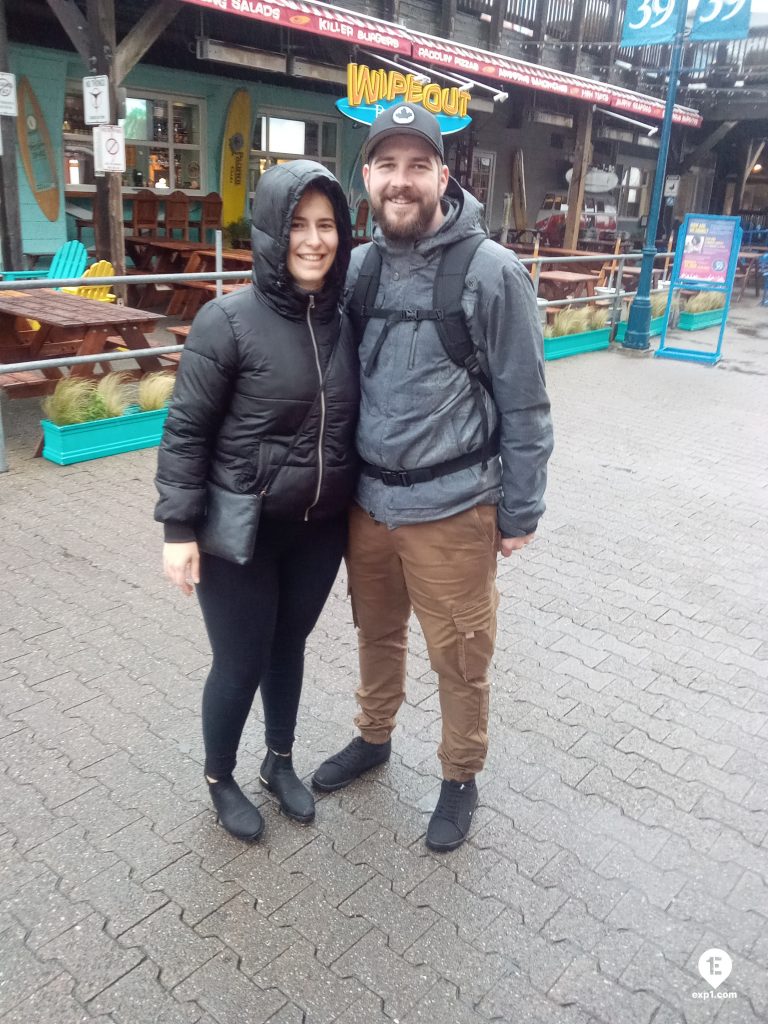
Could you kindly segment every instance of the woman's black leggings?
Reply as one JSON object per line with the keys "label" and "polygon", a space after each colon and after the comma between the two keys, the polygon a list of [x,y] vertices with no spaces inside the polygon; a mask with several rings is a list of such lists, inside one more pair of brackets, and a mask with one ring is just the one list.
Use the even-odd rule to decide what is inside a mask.
{"label": "woman's black leggings", "polygon": [[246,567],[203,553],[197,593],[213,653],[213,663],[203,691],[203,732],[206,758],[205,774],[219,779],[233,773],[240,740],[257,688],[261,688],[267,746],[280,753],[288,753],[292,747],[302,685],[305,643],[320,614],[334,582],[346,542],[347,516],[316,522],[286,522],[262,518],[253,559]]}

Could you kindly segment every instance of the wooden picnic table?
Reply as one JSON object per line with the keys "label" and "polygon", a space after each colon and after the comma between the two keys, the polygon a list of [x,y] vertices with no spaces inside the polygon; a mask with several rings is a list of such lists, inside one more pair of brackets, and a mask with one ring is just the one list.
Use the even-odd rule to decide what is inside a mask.
{"label": "wooden picnic table", "polygon": [[[216,296],[216,282],[181,282],[176,284],[167,311],[168,315],[178,315],[183,319],[191,319],[203,303]],[[214,271],[216,263],[216,249],[198,247],[189,255],[184,269],[184,273],[201,273]],[[251,250],[235,249],[222,249],[222,269],[227,270],[235,270],[252,267],[252,254]],[[227,294],[249,283],[245,280],[241,282],[229,282],[222,284],[222,294]]]}
{"label": "wooden picnic table", "polygon": [[[108,352],[107,338],[117,335],[127,349],[144,349],[150,347],[146,335],[152,332],[162,316],[146,311],[85,298],[50,289],[37,289],[28,291],[9,290],[0,292],[0,363],[24,362],[57,358],[69,355],[91,355]],[[0,376],[0,386],[15,397],[49,393],[64,374],[59,368],[53,367],[36,372]],[[141,370],[159,370],[163,366],[157,356],[145,356],[140,359]],[[84,364],[71,367],[71,375],[87,377],[94,375],[95,364]]]}
{"label": "wooden picnic table", "polygon": [[552,270],[550,271],[544,270],[539,273],[539,295],[549,301],[554,301],[587,296],[594,296],[596,280],[594,275],[587,273],[577,273],[569,271]]}
{"label": "wooden picnic table", "polygon": [[762,251],[758,248],[753,247],[748,249],[740,249],[737,261],[733,289],[733,294],[737,301],[741,300],[747,287],[750,283],[754,284],[756,298],[760,295],[760,277],[759,266],[761,258],[765,255],[765,250]]}
{"label": "wooden picnic table", "polygon": [[129,235],[124,238],[125,247],[137,270],[150,273],[171,273],[193,252],[201,248],[201,243],[150,235]]}
{"label": "wooden picnic table", "polygon": [[[622,270],[621,275],[621,287],[625,290],[636,290],[639,280],[641,272],[641,267],[637,266],[629,266],[625,265]],[[651,288],[656,289],[664,274],[664,269],[661,267],[653,267],[651,273],[652,279]]]}

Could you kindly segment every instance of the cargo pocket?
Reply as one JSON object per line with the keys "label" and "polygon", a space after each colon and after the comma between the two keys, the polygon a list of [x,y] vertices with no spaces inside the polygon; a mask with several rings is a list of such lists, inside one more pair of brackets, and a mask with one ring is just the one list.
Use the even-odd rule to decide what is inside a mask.
{"label": "cargo pocket", "polygon": [[469,682],[485,679],[492,659],[495,636],[495,622],[496,594],[470,606],[455,610],[452,616],[458,636],[458,647],[459,669],[464,679]]}
{"label": "cargo pocket", "polygon": [[350,604],[353,624],[354,628],[359,629],[359,623],[356,611],[355,603],[351,588],[348,583],[347,588],[347,594]]}

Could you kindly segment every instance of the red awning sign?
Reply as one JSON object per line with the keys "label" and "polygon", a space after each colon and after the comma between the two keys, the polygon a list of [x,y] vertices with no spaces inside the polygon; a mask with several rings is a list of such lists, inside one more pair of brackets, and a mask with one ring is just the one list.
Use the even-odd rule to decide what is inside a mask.
{"label": "red awning sign", "polygon": [[299,0],[224,0],[185,0],[199,6],[216,9],[252,19],[312,33],[388,52],[411,55],[411,42],[406,33],[400,30],[396,25],[322,4],[306,3]]}
{"label": "red awning sign", "polygon": [[[299,0],[185,0],[185,2],[303,31],[394,54],[410,57],[416,61],[450,68],[458,74],[483,76],[504,83],[521,86],[548,93],[581,100],[659,120],[664,118],[664,103],[659,99],[569,73],[552,71],[542,66],[471,47],[453,44],[439,38],[408,30],[389,22],[367,17],[339,7]],[[702,117],[695,109],[675,105],[673,116],[675,123],[697,127],[701,125]]]}

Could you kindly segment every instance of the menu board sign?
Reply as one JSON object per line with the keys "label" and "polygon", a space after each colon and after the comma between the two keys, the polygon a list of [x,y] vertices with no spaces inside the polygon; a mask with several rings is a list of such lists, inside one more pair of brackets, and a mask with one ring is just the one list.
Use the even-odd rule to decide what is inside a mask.
{"label": "menu board sign", "polygon": [[727,281],[736,223],[734,218],[711,217],[704,216],[687,218],[679,276],[681,281],[725,285]]}

